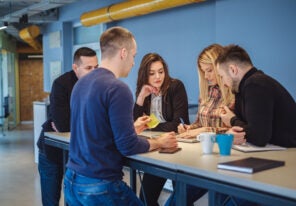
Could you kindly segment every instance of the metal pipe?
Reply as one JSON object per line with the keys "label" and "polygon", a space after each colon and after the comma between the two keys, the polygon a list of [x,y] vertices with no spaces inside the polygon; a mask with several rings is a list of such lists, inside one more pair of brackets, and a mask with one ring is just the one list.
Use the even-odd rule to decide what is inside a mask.
{"label": "metal pipe", "polygon": [[158,11],[194,3],[205,1],[206,0],[131,0],[116,4],[109,5],[110,6],[88,12],[82,14],[80,18],[82,25],[87,26],[92,26],[97,24],[109,22],[128,18],[147,14]]}

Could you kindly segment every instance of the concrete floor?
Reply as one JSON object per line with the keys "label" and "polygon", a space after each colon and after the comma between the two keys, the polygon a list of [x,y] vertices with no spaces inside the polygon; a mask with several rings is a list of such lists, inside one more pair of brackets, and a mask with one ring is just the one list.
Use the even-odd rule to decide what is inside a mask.
{"label": "concrete floor", "polygon": [[39,177],[36,165],[34,162],[33,145],[33,128],[31,124],[27,125],[23,125],[13,130],[9,131],[5,131],[5,136],[0,134],[0,199],[0,206],[16,206],[20,205],[27,206],[40,206],[41,204],[40,194]]}
{"label": "concrete floor", "polygon": [[[36,163],[34,161],[34,149],[33,124],[23,124],[14,129],[9,131],[5,131],[5,137],[0,132],[0,206],[38,206],[42,205],[41,202],[40,187],[39,176]],[[164,189],[159,199],[159,204],[163,206],[170,193]],[[205,206],[207,198],[206,197],[194,204],[197,205]],[[128,182],[128,170],[124,169],[125,176],[124,180]],[[60,202],[60,206],[63,206],[63,196]]]}

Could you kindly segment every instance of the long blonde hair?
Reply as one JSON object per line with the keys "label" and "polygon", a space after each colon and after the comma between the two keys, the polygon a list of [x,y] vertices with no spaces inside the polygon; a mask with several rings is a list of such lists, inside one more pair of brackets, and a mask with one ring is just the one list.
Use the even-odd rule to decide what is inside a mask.
{"label": "long blonde hair", "polygon": [[208,93],[208,89],[209,85],[207,80],[205,78],[201,69],[201,63],[206,64],[211,64],[213,67],[217,81],[217,83],[221,91],[222,97],[222,102],[223,104],[228,106],[232,103],[234,102],[234,96],[231,91],[231,89],[225,86],[221,78],[218,74],[215,62],[219,55],[223,51],[223,47],[221,45],[217,44],[212,44],[204,49],[199,55],[197,59],[198,70],[199,84],[199,96],[200,94],[199,100],[199,104],[203,104],[208,101],[209,98]]}

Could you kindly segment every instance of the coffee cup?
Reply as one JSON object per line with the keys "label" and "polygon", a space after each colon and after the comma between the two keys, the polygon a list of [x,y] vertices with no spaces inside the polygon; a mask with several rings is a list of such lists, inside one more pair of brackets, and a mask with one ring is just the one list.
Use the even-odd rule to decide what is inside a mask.
{"label": "coffee cup", "polygon": [[212,132],[204,132],[197,135],[197,140],[201,142],[203,154],[212,154],[213,152],[213,148],[215,141],[216,134]]}
{"label": "coffee cup", "polygon": [[217,144],[218,142],[219,151],[220,155],[230,155],[234,137],[233,134],[217,134],[216,138]]}

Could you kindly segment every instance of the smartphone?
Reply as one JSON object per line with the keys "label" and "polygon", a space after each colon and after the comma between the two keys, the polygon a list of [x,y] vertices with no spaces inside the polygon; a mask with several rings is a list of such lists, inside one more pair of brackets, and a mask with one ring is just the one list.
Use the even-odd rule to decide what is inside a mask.
{"label": "smartphone", "polygon": [[177,152],[181,150],[183,148],[177,147],[175,148],[161,148],[159,151],[159,153],[167,153],[172,154]]}

